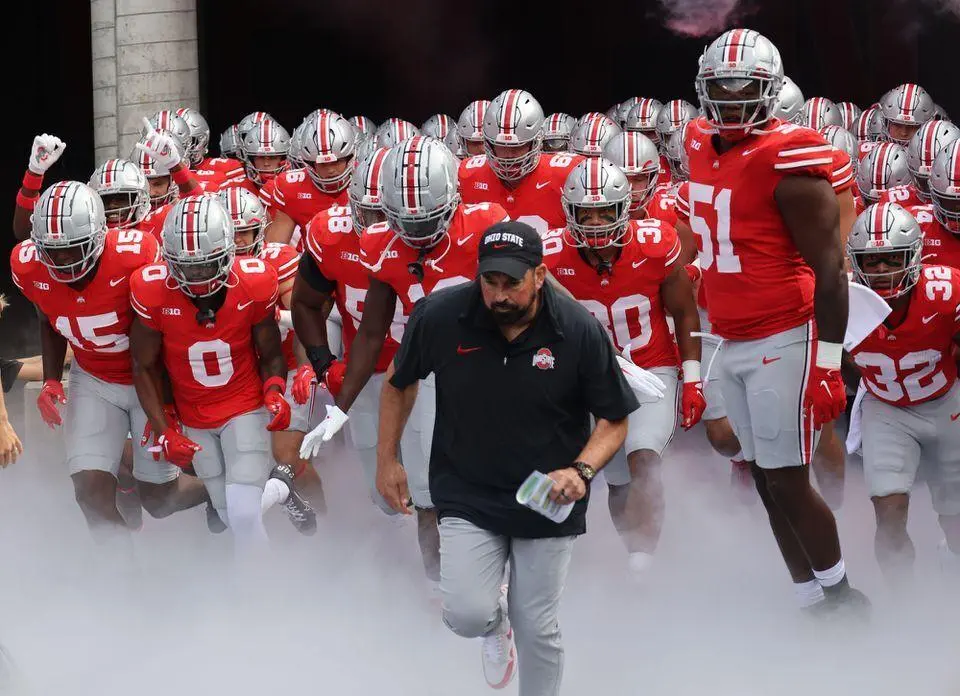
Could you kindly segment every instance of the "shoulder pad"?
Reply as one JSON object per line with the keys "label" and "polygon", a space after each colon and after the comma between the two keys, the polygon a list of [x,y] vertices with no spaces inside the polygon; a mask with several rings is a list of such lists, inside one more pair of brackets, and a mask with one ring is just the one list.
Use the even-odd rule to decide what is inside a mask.
{"label": "shoulder pad", "polygon": [[258,258],[245,257],[234,260],[233,270],[239,279],[239,283],[245,290],[251,300],[263,302],[267,302],[276,296],[278,289],[277,273],[270,264]]}
{"label": "shoulder pad", "polygon": [[659,219],[647,219],[634,221],[634,229],[637,240],[640,244],[643,254],[650,259],[664,259],[667,266],[674,261],[679,251],[680,240],[673,226]]}

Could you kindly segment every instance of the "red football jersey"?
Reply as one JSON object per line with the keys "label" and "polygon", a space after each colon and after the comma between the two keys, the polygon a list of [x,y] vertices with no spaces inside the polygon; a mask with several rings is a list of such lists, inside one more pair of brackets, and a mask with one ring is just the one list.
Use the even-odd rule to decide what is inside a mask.
{"label": "red football jersey", "polygon": [[777,207],[774,192],[782,178],[793,175],[820,177],[830,182],[834,169],[833,149],[815,130],[775,121],[721,155],[714,149],[708,125],[688,129],[686,146],[690,163],[690,178],[686,206],[690,226],[697,238],[705,292],[709,300],[708,314],[714,332],[724,339],[749,340],[767,337],[805,323],[813,317],[814,274],[801,257]]}
{"label": "red football jersey", "polygon": [[168,203],[160,207],[151,211],[141,223],[138,228],[148,234],[152,235],[156,240],[162,244],[162,231],[165,220],[174,203]]}
{"label": "red football jersey", "polygon": [[924,265],[917,285],[913,288],[905,319],[894,330],[881,325],[850,353],[860,368],[865,388],[878,399],[896,406],[910,406],[943,396],[957,380],[957,366],[953,356],[954,338],[960,330],[960,271],[949,266]]}
{"label": "red football jersey", "polygon": [[243,174],[226,180],[221,183],[218,190],[221,190],[231,186],[236,186],[244,188],[260,198],[261,194],[261,188]]}
{"label": "red football jersey", "polygon": [[260,196],[266,206],[283,212],[303,229],[317,213],[334,205],[347,205],[349,201],[346,189],[336,194],[326,193],[317,188],[304,169],[295,169],[282,173],[270,181],[261,189]]}
{"label": "red football jersey", "polygon": [[925,201],[920,197],[914,184],[891,188],[885,191],[880,198],[880,202],[895,203],[905,208],[928,205]]}
{"label": "red football jersey", "polygon": [[854,187],[855,183],[855,174],[851,158],[846,152],[837,148],[833,148],[833,168],[832,175],[830,180],[834,190],[838,195]]}
{"label": "red football jersey", "polygon": [[[369,271],[360,264],[360,235],[355,233],[349,206],[333,206],[317,214],[308,224],[305,234],[305,247],[325,277],[336,284],[335,301],[342,319],[344,351],[344,359],[349,360],[349,353],[361,322],[364,303],[369,286]],[[399,347],[399,339],[393,336],[403,336],[403,305],[398,298],[392,328],[386,337],[376,365],[376,372],[385,372]]]}
{"label": "red football jersey", "polygon": [[159,259],[159,246],[154,238],[138,230],[109,230],[106,234],[103,252],[88,284],[80,290],[54,280],[39,259],[37,250],[32,241],[27,240],[14,247],[11,257],[12,280],[21,291],[47,318],[52,327],[69,341],[79,366],[90,375],[113,384],[132,384],[131,361],[129,350],[129,330],[133,316],[128,297],[130,278],[140,268]]}
{"label": "red football jersey", "polygon": [[908,208],[909,212],[914,216],[920,226],[924,237],[923,260],[927,263],[960,268],[960,236],[954,234],[945,228],[941,224],[935,217],[932,204]]}
{"label": "red football jersey", "polygon": [[193,428],[216,429],[232,418],[259,408],[263,403],[259,361],[252,337],[252,327],[275,313],[278,291],[277,276],[273,269],[260,258],[243,257],[235,259],[232,269],[232,283],[212,325],[202,326],[197,321],[197,308],[180,289],[168,283],[168,270],[165,264],[155,264],[144,267],[130,279],[130,302],[144,325],[163,334],[162,358],[170,378],[175,405],[183,423]]}
{"label": "red football jersey", "polygon": [[668,325],[660,293],[661,284],[671,272],[681,252],[681,242],[674,228],[658,219],[631,221],[626,243],[608,275],[601,275],[581,256],[581,250],[574,246],[566,229],[549,230],[544,237],[544,261],[556,279],[587,309],[600,320],[620,352],[629,346],[632,362],[645,369],[679,365],[678,351]]}
{"label": "red football jersey", "polygon": [[[295,279],[299,266],[300,254],[291,246],[279,243],[269,243],[263,249],[261,257],[268,265],[272,266],[277,276],[278,285]],[[295,334],[290,328],[280,327],[280,331],[283,351],[288,370],[297,370],[298,362],[293,350]],[[283,309],[290,309],[285,305]],[[282,306],[282,297],[279,302]]]}
{"label": "red football jersey", "polygon": [[670,185],[657,188],[645,209],[648,218],[660,220],[674,227],[678,219],[676,208],[677,199],[676,196],[677,187]]}
{"label": "red football jersey", "polygon": [[566,221],[561,202],[562,188],[571,170],[585,158],[581,156],[564,152],[541,154],[538,166],[512,189],[505,186],[489,166],[485,154],[466,158],[461,162],[459,172],[461,194],[464,204],[491,202],[503,208],[512,220],[528,224],[542,235],[549,229],[565,227]]}
{"label": "red football jersey", "polygon": [[191,171],[204,193],[215,193],[226,180],[244,175],[244,165],[239,161],[232,158],[216,158],[206,157]]}
{"label": "red football jersey", "polygon": [[665,155],[660,154],[660,168],[657,180],[657,186],[669,186],[672,182],[672,173],[669,162]]}
{"label": "red football jersey", "polygon": [[[477,272],[479,240],[487,228],[509,218],[503,208],[494,202],[459,206],[454,215],[447,235],[421,259],[417,250],[403,242],[385,222],[370,226],[362,233],[360,241],[360,262],[374,278],[393,287],[403,306],[403,316],[396,316],[391,331],[392,338],[399,343],[413,306],[418,300],[434,291],[474,280]],[[423,271],[423,280],[418,280],[408,268],[419,260]]]}

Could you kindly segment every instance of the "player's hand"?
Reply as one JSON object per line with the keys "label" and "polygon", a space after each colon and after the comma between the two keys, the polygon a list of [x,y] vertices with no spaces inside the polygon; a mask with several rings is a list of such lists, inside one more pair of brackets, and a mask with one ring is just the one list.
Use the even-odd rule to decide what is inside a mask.
{"label": "player's hand", "polygon": [[264,393],[264,405],[268,411],[273,417],[266,429],[271,432],[278,431],[283,431],[290,427],[291,419],[291,408],[281,392],[273,390]]}
{"label": "player's hand", "polygon": [[62,384],[59,380],[49,379],[44,381],[43,385],[37,399],[37,406],[44,421],[51,429],[54,429],[62,424],[62,420],[57,404],[64,405],[67,401]]}
{"label": "player's hand", "polygon": [[347,364],[342,360],[333,360],[326,371],[323,378],[323,386],[335,399],[338,395],[343,385]]}
{"label": "player's hand", "polygon": [[0,423],[0,469],[12,464],[16,461],[18,457],[23,451],[23,447],[21,442],[9,421],[4,417]]}
{"label": "player's hand", "polygon": [[587,490],[586,485],[576,468],[570,467],[549,472],[547,476],[553,480],[554,484],[549,494],[550,499],[562,505],[582,499],[586,494]]}
{"label": "player's hand", "polygon": [[[141,448],[146,448],[149,442],[151,446],[148,450],[152,455],[154,461],[160,461],[161,457],[161,453],[158,447],[158,439],[161,433],[155,433],[149,420],[145,424],[140,443]],[[177,433],[182,433],[182,425],[174,405],[165,405],[163,409],[168,426],[174,429]]]}
{"label": "player's hand", "polygon": [[306,404],[313,392],[313,386],[316,382],[316,376],[312,366],[308,364],[299,366],[292,384],[291,392],[295,402],[301,405]]}
{"label": "player's hand", "polygon": [[706,407],[706,402],[703,390],[703,385],[701,381],[694,382],[684,382],[682,389],[681,406],[681,424],[684,430],[688,430],[697,424],[700,420]]}
{"label": "player's hand", "polygon": [[840,369],[842,345],[817,340],[815,365],[812,367],[804,397],[804,409],[809,411],[815,428],[819,430],[823,425],[836,419],[846,408],[846,392]]}
{"label": "player's hand", "polygon": [[163,457],[169,462],[183,469],[191,466],[194,454],[201,451],[202,447],[188,438],[180,432],[168,425],[167,429],[157,438],[157,444],[147,450],[151,452],[157,451],[162,453]]}
{"label": "player's hand", "polygon": [[378,462],[376,474],[376,486],[379,493],[391,508],[402,514],[412,514],[411,503],[406,473],[404,468],[395,457],[386,462]]}
{"label": "player's hand", "polygon": [[47,134],[42,134],[35,136],[28,165],[28,169],[35,174],[42,175],[59,159],[65,149],[66,145],[62,140],[55,136]]}
{"label": "player's hand", "polygon": [[331,440],[341,429],[348,420],[348,415],[335,405],[326,405],[327,416],[320,424],[304,437],[300,450],[300,457],[309,461],[319,453],[323,445]]}
{"label": "player's hand", "polygon": [[183,159],[173,136],[165,132],[155,130],[146,117],[143,118],[145,133],[143,142],[136,143],[136,148],[144,152],[156,161],[160,167],[169,170],[177,166]]}
{"label": "player's hand", "polygon": [[637,366],[618,354],[617,361],[626,378],[629,385],[641,401],[647,403],[664,398],[666,385],[654,374]]}

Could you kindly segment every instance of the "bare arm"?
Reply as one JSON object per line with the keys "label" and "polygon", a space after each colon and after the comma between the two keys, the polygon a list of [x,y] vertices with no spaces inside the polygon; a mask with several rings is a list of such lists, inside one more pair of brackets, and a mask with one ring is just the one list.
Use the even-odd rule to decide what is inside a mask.
{"label": "bare arm", "polygon": [[775,191],[776,202],[799,253],[815,274],[816,280],[814,310],[819,340],[841,345],[844,337],[848,314],[848,281],[844,266],[844,258],[840,233],[840,206],[829,182],[824,179],[804,176],[788,176],[781,180]]}
{"label": "bare arm", "polygon": [[273,377],[278,377],[286,383],[287,370],[282,348],[279,329],[273,313],[252,328],[252,338],[258,354],[261,378],[264,382]]}
{"label": "bare arm", "polygon": [[292,218],[282,211],[274,208],[272,210],[272,222],[266,227],[265,234],[267,243],[271,243],[276,242],[285,244],[289,244],[293,234],[296,224]]}
{"label": "bare arm", "polygon": [[373,374],[395,311],[397,294],[391,286],[371,277],[360,325],[352,346],[343,385],[336,399],[338,408],[346,413]]}
{"label": "bare arm", "polygon": [[684,269],[682,260],[678,260],[674,265],[670,274],[661,284],[660,293],[665,309],[674,319],[676,339],[682,361],[694,360],[701,361],[701,341],[699,337],[691,335],[700,331],[700,324],[692,281]]}
{"label": "bare arm", "polygon": [[386,373],[381,395],[379,411],[379,428],[377,446],[377,456],[378,466],[393,463],[396,459],[402,433],[405,428],[416,399],[418,391],[418,381],[402,390],[396,388],[389,382],[395,371],[392,360]]}
{"label": "bare arm", "polygon": [[614,421],[598,418],[594,429],[586,445],[578,456],[576,461],[581,461],[587,464],[597,471],[603,468],[624,444],[628,429],[628,419],[626,418]]}
{"label": "bare arm", "polygon": [[681,241],[682,247],[682,251],[677,263],[682,266],[693,262],[698,256],[698,251],[695,237],[689,225],[683,221],[677,220],[674,226]]}
{"label": "bare arm", "polygon": [[130,330],[130,343],[133,379],[139,401],[149,421],[152,431],[157,434],[163,433],[168,426],[164,409],[164,368],[161,355],[162,343],[162,333],[146,326],[135,315]]}
{"label": "bare arm", "polygon": [[40,332],[44,381],[50,379],[62,381],[65,357],[67,349],[67,339],[55,331],[44,314],[37,310]]}

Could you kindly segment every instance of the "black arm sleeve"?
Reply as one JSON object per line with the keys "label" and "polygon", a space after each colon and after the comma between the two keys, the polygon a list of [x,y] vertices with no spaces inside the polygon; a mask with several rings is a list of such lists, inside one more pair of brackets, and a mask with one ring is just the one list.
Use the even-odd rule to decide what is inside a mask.
{"label": "black arm sleeve", "polygon": [[305,253],[301,256],[298,274],[311,288],[318,292],[327,293],[332,293],[336,286],[334,282],[325,277],[313,258],[309,253]]}
{"label": "black arm sleeve", "polygon": [[598,321],[588,321],[583,333],[583,344],[581,350],[580,373],[586,403],[589,411],[596,417],[612,421],[621,420],[640,407],[639,403],[628,383],[617,361],[614,347],[605,331]]}
{"label": "black arm sleeve", "polygon": [[423,298],[414,307],[407,325],[399,349],[394,358],[394,366],[395,372],[390,381],[391,385],[400,390],[404,389],[414,383],[427,377],[433,370],[431,362],[430,349],[430,342],[425,339],[425,335],[429,330],[425,328],[429,321],[429,298]]}

